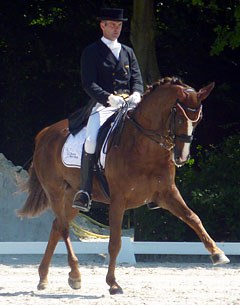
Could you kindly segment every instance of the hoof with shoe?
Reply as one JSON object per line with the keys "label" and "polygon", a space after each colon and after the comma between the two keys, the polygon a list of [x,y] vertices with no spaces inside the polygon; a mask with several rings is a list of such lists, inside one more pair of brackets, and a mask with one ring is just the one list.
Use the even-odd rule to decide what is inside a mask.
{"label": "hoof with shoe", "polygon": [[48,286],[48,282],[39,282],[38,286],[37,287],[38,290],[45,290]]}
{"label": "hoof with shoe", "polygon": [[224,253],[218,253],[211,256],[211,257],[213,265],[215,265],[226,264],[230,262],[230,261]]}
{"label": "hoof with shoe", "polygon": [[110,295],[123,294],[123,291],[121,287],[119,286],[114,286],[109,289]]}
{"label": "hoof with shoe", "polygon": [[70,277],[69,276],[68,282],[69,286],[73,289],[76,290],[81,288],[81,279],[74,279]]}

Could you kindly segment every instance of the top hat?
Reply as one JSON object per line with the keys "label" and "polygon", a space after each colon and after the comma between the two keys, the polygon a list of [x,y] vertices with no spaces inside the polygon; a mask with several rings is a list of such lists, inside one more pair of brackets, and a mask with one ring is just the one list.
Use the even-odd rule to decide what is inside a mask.
{"label": "top hat", "polygon": [[107,8],[103,8],[102,10],[101,8],[100,16],[96,18],[99,20],[103,20],[120,21],[125,21],[129,20],[127,18],[123,18],[123,9]]}

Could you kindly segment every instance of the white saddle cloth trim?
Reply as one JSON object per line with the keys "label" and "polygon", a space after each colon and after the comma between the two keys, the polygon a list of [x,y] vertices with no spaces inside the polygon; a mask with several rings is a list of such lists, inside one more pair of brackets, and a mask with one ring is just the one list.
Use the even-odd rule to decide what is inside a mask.
{"label": "white saddle cloth trim", "polygon": [[[71,133],[68,137],[62,149],[61,156],[63,164],[67,167],[81,168],[81,161],[82,151],[86,136],[86,127],[84,127],[81,131],[74,136]],[[101,127],[105,122],[116,110],[115,108],[111,107],[107,107],[107,108],[102,106],[96,110],[99,111],[100,115]],[[106,154],[102,151],[101,150],[100,158],[100,162],[103,168],[105,167],[105,162]],[[104,144],[103,147],[105,146]]]}

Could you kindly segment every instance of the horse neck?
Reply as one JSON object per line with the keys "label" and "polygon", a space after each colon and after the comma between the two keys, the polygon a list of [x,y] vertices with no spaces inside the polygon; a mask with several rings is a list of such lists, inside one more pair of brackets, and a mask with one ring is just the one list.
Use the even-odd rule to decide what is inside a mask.
{"label": "horse neck", "polygon": [[140,125],[146,129],[157,131],[164,135],[167,135],[169,131],[169,122],[172,108],[176,100],[175,94],[173,95],[171,90],[165,90],[170,88],[164,88],[158,87],[154,92],[150,93],[146,96],[144,96],[141,102],[138,106],[135,111],[134,116],[136,120]]}
{"label": "horse neck", "polygon": [[[166,162],[172,158],[172,147],[173,143],[170,134],[171,109],[175,103],[176,96],[165,90],[158,90],[158,88],[145,96],[135,109],[131,117],[135,123],[130,123],[131,132],[126,128],[126,143],[124,140],[125,150],[134,149],[136,153],[134,157],[137,159],[145,158],[149,155],[148,162],[152,159],[153,167],[156,166],[156,162],[159,164],[163,162]],[[128,137],[130,133],[133,137]],[[160,149],[162,153],[158,153]],[[149,168],[151,167],[149,163]]]}

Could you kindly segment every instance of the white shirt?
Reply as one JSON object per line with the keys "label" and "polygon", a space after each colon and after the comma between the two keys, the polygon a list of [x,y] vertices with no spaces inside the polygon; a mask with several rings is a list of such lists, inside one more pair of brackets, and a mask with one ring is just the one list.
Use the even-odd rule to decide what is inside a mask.
{"label": "white shirt", "polygon": [[103,36],[101,39],[104,44],[109,48],[116,58],[118,60],[119,60],[119,56],[121,49],[121,45],[117,40],[117,39],[113,41],[112,41],[108,39]]}

